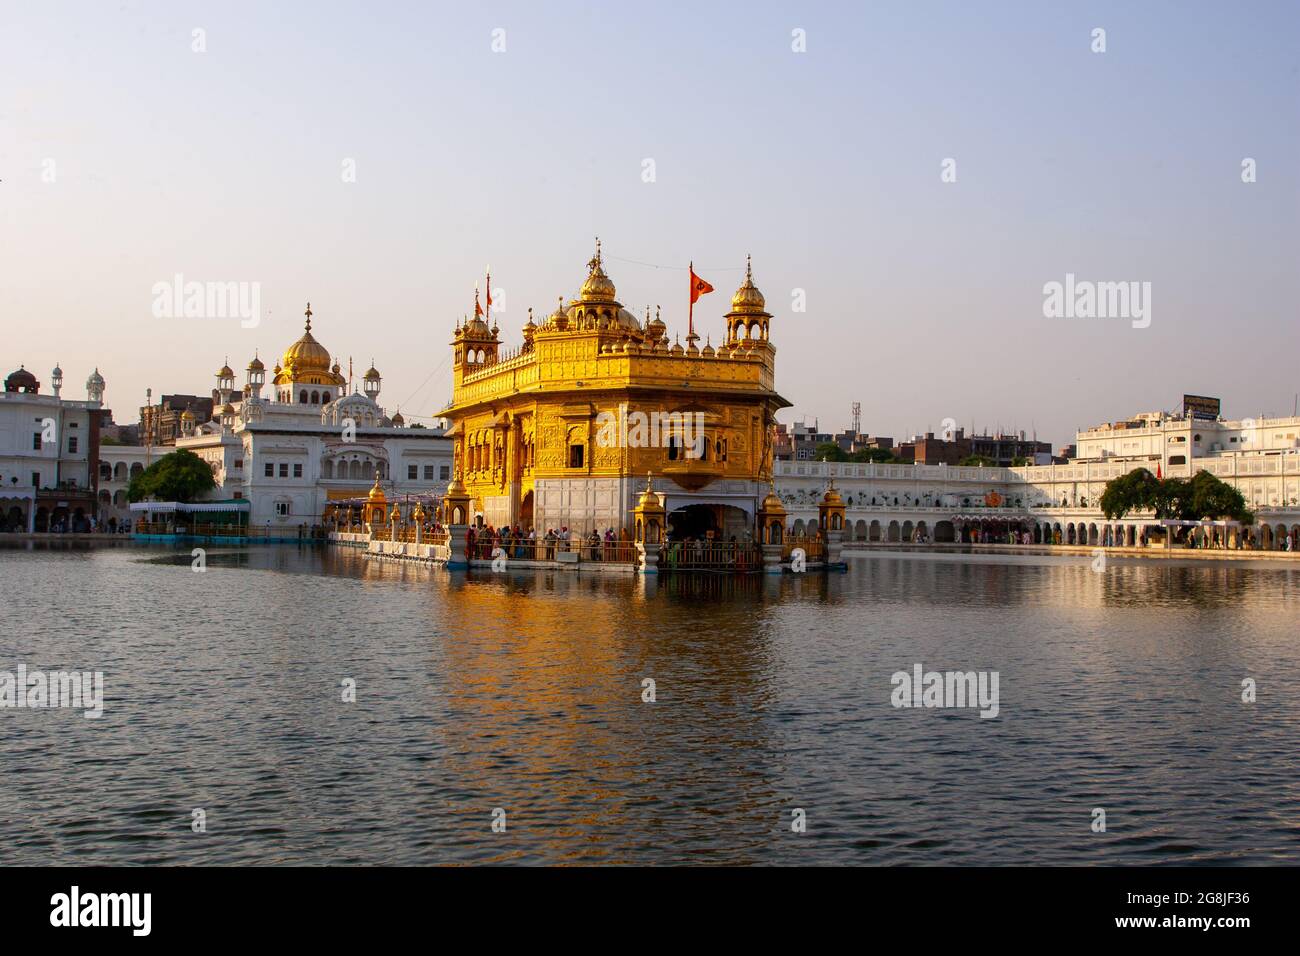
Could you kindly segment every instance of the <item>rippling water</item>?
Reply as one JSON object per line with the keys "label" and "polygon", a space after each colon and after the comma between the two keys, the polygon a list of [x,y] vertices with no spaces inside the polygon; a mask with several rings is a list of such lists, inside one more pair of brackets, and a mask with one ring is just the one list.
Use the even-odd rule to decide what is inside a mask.
{"label": "rippling water", "polygon": [[[104,670],[106,702],[100,721],[66,710],[1,710],[0,863],[808,863],[917,864],[1289,862],[1300,860],[1300,643],[1296,632],[1300,571],[1260,565],[1119,561],[1094,574],[1088,558],[876,555],[852,560],[848,574],[757,579],[577,576],[566,572],[464,573],[369,562],[357,553],[291,547],[209,552],[207,573],[192,572],[189,553],[127,547],[0,549],[0,595],[7,610],[0,665]],[[999,670],[1001,714],[892,708],[890,675],[920,662],[928,669]],[[1258,702],[1241,703],[1242,678],[1258,680]],[[1093,807],[1106,808],[1107,833],[1090,832]],[[791,833],[791,809],[806,810],[807,833]],[[207,833],[191,832],[192,809],[207,811]],[[341,702],[343,679],[356,680],[357,702]],[[657,702],[642,703],[642,679],[656,681]],[[505,809],[507,832],[493,833],[491,812]]]}

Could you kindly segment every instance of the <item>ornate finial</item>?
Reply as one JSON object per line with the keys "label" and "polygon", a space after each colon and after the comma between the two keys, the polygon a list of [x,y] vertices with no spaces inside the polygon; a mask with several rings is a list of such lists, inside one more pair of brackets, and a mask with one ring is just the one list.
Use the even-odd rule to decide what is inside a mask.
{"label": "ornate finial", "polygon": [[646,492],[652,492],[652,472],[648,471],[647,474],[647,479]]}
{"label": "ornate finial", "polygon": [[312,312],[309,300],[305,311],[306,321],[306,331],[310,332],[311,328],[311,320]]}
{"label": "ornate finial", "polygon": [[657,321],[660,319],[660,306],[656,303],[655,310],[655,317]]}
{"label": "ornate finial", "polygon": [[752,267],[751,255],[747,254],[746,279],[751,281],[752,277],[752,272],[751,265]]}

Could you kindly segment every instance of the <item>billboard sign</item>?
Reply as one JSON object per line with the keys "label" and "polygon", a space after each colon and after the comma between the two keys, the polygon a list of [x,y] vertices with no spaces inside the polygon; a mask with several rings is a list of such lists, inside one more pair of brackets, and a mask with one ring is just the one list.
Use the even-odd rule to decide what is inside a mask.
{"label": "billboard sign", "polygon": [[1221,411],[1221,399],[1202,396],[1184,394],[1183,399],[1183,413],[1185,417],[1189,416],[1196,419],[1217,420]]}

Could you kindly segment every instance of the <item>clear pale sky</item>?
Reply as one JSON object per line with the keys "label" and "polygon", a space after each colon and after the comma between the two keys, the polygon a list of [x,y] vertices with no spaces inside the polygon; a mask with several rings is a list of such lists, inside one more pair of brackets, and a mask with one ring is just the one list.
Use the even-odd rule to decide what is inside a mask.
{"label": "clear pale sky", "polygon": [[[864,431],[897,436],[957,423],[1030,429],[1059,447],[1080,426],[1176,405],[1184,391],[1223,397],[1226,415],[1290,414],[1300,383],[1300,60],[1298,3],[399,3],[2,3],[0,13],[0,375],[24,363],[44,382],[59,361],[73,398],[97,364],[118,421],[134,421],[145,392],[207,392],[226,356],[240,374],[256,348],[269,366],[300,332],[305,301],[311,299],[317,339],[360,373],[373,358],[386,379],[380,403],[409,417],[434,415],[450,395],[447,343],[487,263],[504,294],[503,335],[515,346],[530,304],[543,315],[579,287],[597,234],[622,303],[637,313],[658,302],[672,331],[685,331],[688,259],[718,290],[697,305],[697,327],[717,341],[748,252],[772,313],[779,390],[796,405],[782,420],[819,417],[824,430],[847,426],[851,401],[862,402]],[[252,329],[233,319],[154,318],[152,286],[179,273],[191,280],[260,282],[264,321]],[[1043,285],[1070,272],[1082,279],[1152,283],[1152,321],[1043,318]],[[1106,29],[1106,53],[1091,52],[1093,28]],[[1256,160],[1257,182],[1242,183],[1243,158]],[[941,183],[941,162],[952,157],[958,181]],[[807,312],[791,313],[794,289],[806,290]],[[791,51],[794,29],[806,30],[806,53]],[[205,30],[206,53],[192,52],[194,29]],[[643,159],[654,159],[655,182],[643,182]],[[343,182],[344,160],[355,160],[356,182]],[[505,53],[491,50],[496,28],[504,29]]]}

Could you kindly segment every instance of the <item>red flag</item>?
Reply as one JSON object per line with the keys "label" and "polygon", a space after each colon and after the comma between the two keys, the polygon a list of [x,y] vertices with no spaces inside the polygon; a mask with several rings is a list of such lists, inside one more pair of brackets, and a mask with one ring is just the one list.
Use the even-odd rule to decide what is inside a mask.
{"label": "red flag", "polygon": [[490,316],[490,310],[492,302],[491,289],[490,268],[486,275],[487,284],[486,287],[486,308],[487,316]]}
{"label": "red flag", "polygon": [[478,289],[476,287],[475,298],[475,313],[476,317],[482,316],[484,313],[479,301]]}
{"label": "red flag", "polygon": [[1162,479],[1162,468],[1159,462],[1157,465],[1157,473],[1156,475],[1157,479]]}
{"label": "red flag", "polygon": [[696,275],[693,270],[693,261],[689,266],[690,277],[690,302],[688,324],[688,342],[693,335],[693,305],[700,296],[713,291],[713,286],[709,283]]}
{"label": "red flag", "polygon": [[690,269],[690,281],[691,285],[690,294],[690,301],[693,305],[701,295],[714,291],[713,286],[695,274],[693,270],[693,262]]}

